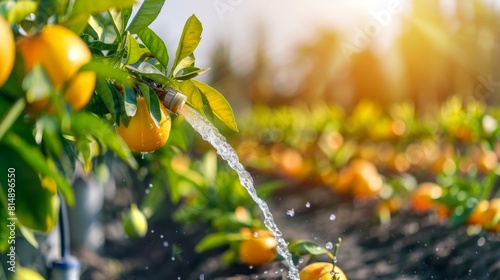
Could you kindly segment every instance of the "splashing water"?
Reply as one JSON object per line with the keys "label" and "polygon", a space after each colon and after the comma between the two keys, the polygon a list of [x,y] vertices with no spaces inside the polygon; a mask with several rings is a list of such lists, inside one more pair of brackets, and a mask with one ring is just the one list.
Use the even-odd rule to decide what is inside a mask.
{"label": "splashing water", "polygon": [[289,268],[288,279],[299,280],[299,275],[298,270],[294,264],[286,242],[282,236],[282,232],[278,228],[266,202],[258,197],[256,190],[253,185],[253,180],[250,174],[245,170],[243,166],[239,161],[236,151],[226,142],[225,138],[211,123],[192,108],[188,106],[183,106],[180,110],[180,115],[182,115],[202,137],[206,141],[216,148],[217,152],[224,160],[228,162],[229,166],[237,172],[241,183],[245,188],[249,194],[261,209],[264,215],[264,223],[269,230],[274,233],[277,243],[277,251],[285,260]]}

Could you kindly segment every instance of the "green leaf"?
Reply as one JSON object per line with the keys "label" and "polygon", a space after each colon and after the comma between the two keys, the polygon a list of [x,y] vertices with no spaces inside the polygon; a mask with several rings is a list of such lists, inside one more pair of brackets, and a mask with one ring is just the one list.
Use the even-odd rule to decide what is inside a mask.
{"label": "green leaf", "polygon": [[127,43],[126,41],[127,49],[127,58],[125,62],[126,65],[133,64],[137,62],[141,57],[141,51],[138,43],[134,37],[130,34],[127,34]]}
{"label": "green leaf", "polygon": [[142,30],[146,28],[156,19],[162,8],[164,4],[165,0],[145,0],[142,4],[134,18],[132,20],[128,28],[128,29],[132,34],[136,34]]}
{"label": "green leaf", "polygon": [[213,233],[206,236],[197,244],[195,248],[196,252],[200,253],[213,249],[221,247],[225,245],[229,244],[229,239],[226,233],[220,232],[215,232],[217,233]]}
{"label": "green leaf", "polygon": [[95,17],[91,16],[90,16],[88,20],[88,25],[85,31],[85,33],[90,34],[93,38],[97,40],[101,40],[104,31],[104,27]]}
{"label": "green leaf", "polygon": [[205,68],[201,69],[197,67],[191,66],[179,70],[175,75],[175,79],[180,80],[184,80],[191,79],[209,70],[211,68]]}
{"label": "green leaf", "polygon": [[176,74],[182,69],[189,67],[194,67],[195,59],[195,57],[193,53],[192,53],[181,60],[177,65],[173,71],[174,75],[178,75]]}
{"label": "green leaf", "polygon": [[98,115],[104,115],[110,113],[106,106],[106,105],[100,95],[96,93],[97,89],[97,87],[96,86],[96,90],[93,94],[90,100],[87,104],[84,109],[87,111],[94,113]]}
{"label": "green leaf", "polygon": [[179,84],[179,89],[187,98],[187,102],[195,109],[200,112],[203,112],[203,101],[202,94],[196,86],[191,80],[186,80],[188,81],[184,81]]}
{"label": "green leaf", "polygon": [[58,12],[58,4],[57,0],[48,0],[46,1],[40,1],[40,4],[37,11],[35,19],[35,26],[36,26],[40,29],[46,24],[49,18]]}
{"label": "green leaf", "polygon": [[16,103],[9,108],[5,115],[6,116],[0,116],[2,118],[0,124],[0,142],[1,140],[5,134],[11,127],[22,113],[22,112],[25,107],[25,103],[24,99],[19,99]]}
{"label": "green leaf", "polygon": [[201,39],[201,34],[203,29],[201,23],[194,14],[187,21],[185,25],[178,45],[174,62],[173,66],[174,70],[181,60],[188,56],[192,54],[198,45]]}
{"label": "green leaf", "polygon": [[332,259],[334,258],[333,254],[318,244],[314,242],[308,241],[297,241],[290,245],[289,244],[289,249],[292,254],[299,255],[307,255],[309,254],[314,255],[321,255],[325,254]]}
{"label": "green leaf", "polygon": [[[71,14],[72,17],[84,15],[85,17],[89,15],[94,14],[101,12],[106,11],[113,8],[125,8],[132,7],[136,1],[132,0],[101,0],[97,1],[79,0],[75,0],[75,2]],[[46,1],[41,1],[44,2]]]}
{"label": "green leaf", "polygon": [[[119,104],[116,103],[115,100],[113,93],[108,84],[105,80],[101,79],[97,79],[96,82],[95,92],[100,98],[111,115],[113,120],[117,119],[116,107],[118,106],[119,109]],[[93,98],[92,97],[91,102]]]}
{"label": "green leaf", "polygon": [[228,102],[217,90],[211,87],[204,83],[197,81],[192,81],[196,86],[207,98],[210,104],[210,106],[216,116],[224,123],[230,128],[235,131],[238,131],[237,124],[234,116],[233,111]]}
{"label": "green leaf", "polygon": [[24,139],[13,133],[8,133],[4,139],[6,144],[12,149],[22,158],[35,170],[44,176],[48,176],[54,180],[69,206],[74,205],[74,195],[71,186],[65,177],[58,171],[49,166],[47,160],[41,152],[39,147],[28,144]]}
{"label": "green leaf", "polygon": [[113,25],[113,26],[118,37],[119,38],[121,39],[125,30],[126,26],[126,22],[125,17],[124,10],[116,8],[112,8],[108,10],[108,12],[112,19]]}
{"label": "green leaf", "polygon": [[49,97],[50,94],[53,89],[50,80],[40,64],[36,64],[30,72],[25,77],[22,84],[23,88],[26,92],[26,100],[30,103]]}
{"label": "green leaf", "polygon": [[39,245],[34,234],[33,230],[30,229],[22,225],[19,225],[19,230],[26,241],[35,248],[38,249],[39,247]]}
{"label": "green leaf", "polygon": [[137,164],[126,144],[121,140],[113,128],[104,120],[94,115],[87,112],[80,112],[71,116],[71,130],[77,135],[81,137],[91,136],[98,141],[104,144],[113,151],[123,160],[128,163],[131,167],[136,168]]}
{"label": "green leaf", "polygon": [[159,128],[159,126],[161,119],[161,115],[160,102],[158,96],[155,94],[150,94],[150,100],[149,109],[154,121],[155,121],[156,124]]}
{"label": "green leaf", "polygon": [[168,51],[166,46],[162,39],[149,28],[145,28],[140,30],[137,34],[146,47],[148,48],[158,61],[163,67],[168,68],[168,64],[169,60]]}
{"label": "green leaf", "polygon": [[38,7],[38,3],[37,2],[29,1],[19,1],[12,5],[9,9],[6,18],[7,21],[11,24],[19,23],[20,22],[28,16],[28,15],[36,12]]}
{"label": "green leaf", "polygon": [[136,94],[135,93],[133,89],[129,87],[125,87],[125,104],[124,102],[125,111],[126,115],[131,117],[135,115],[137,110]]}
{"label": "green leaf", "polygon": [[176,85],[160,71],[155,67],[151,64],[145,61],[143,61],[138,65],[133,65],[135,66],[127,65],[126,68],[146,78],[148,78],[154,81],[155,82],[168,87],[172,89],[177,89]]}
{"label": "green leaf", "polygon": [[116,80],[122,82],[126,86],[133,86],[131,80],[129,79],[129,75],[127,71],[119,68],[112,65],[112,61],[108,59],[98,59],[100,60],[95,60],[85,65],[79,70],[80,72],[87,71],[92,71],[96,73],[98,79],[111,80]]}

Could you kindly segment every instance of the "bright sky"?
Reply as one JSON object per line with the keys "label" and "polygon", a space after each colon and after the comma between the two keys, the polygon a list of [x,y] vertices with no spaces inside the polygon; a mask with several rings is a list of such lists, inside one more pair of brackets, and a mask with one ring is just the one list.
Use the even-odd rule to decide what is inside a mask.
{"label": "bright sky", "polygon": [[301,40],[311,40],[314,31],[320,26],[331,26],[342,27],[351,26],[365,16],[366,21],[373,20],[369,18],[370,11],[379,11],[387,6],[391,2],[408,2],[404,0],[313,0],[309,1],[301,0],[228,0],[168,0],[165,4],[161,14],[151,27],[166,41],[169,51],[173,55],[184,24],[190,15],[195,14],[200,20],[204,26],[203,38],[196,52],[197,58],[197,65],[201,67],[209,66],[214,43],[218,40],[223,40],[231,43],[232,51],[231,56],[245,63],[245,53],[251,53],[254,46],[254,34],[257,22],[261,22],[269,40],[269,44],[265,49],[274,57],[284,57],[290,50],[289,46],[294,42]]}

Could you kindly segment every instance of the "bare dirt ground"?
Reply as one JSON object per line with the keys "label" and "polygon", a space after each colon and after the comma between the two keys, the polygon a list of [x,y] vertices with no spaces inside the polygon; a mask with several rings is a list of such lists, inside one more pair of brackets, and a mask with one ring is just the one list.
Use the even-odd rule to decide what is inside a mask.
{"label": "bare dirt ground", "polygon": [[[445,280],[458,279],[500,279],[500,236],[486,232],[478,235],[468,235],[465,226],[452,228],[431,215],[417,215],[404,210],[394,216],[390,225],[380,226],[374,217],[373,204],[354,205],[349,199],[337,197],[325,188],[301,186],[277,195],[268,202],[278,225],[282,230],[286,238],[311,240],[323,245],[327,242],[335,243],[340,236],[343,240],[338,257],[338,264],[346,274],[350,280],[363,279],[441,279]],[[82,279],[128,279],[132,280],[153,279],[191,279],[195,280],[220,279],[286,279],[286,267],[277,262],[265,267],[252,269],[243,265],[224,267],[220,259],[221,251],[213,251],[198,255],[194,251],[195,244],[207,233],[206,229],[198,228],[185,229],[173,222],[165,214],[165,219],[152,221],[151,231],[142,239],[115,242],[108,240],[104,249],[99,255],[83,250],[73,252],[81,259],[84,266],[84,273]],[[285,212],[293,208],[295,213],[292,217]],[[166,214],[172,209],[166,209]]]}

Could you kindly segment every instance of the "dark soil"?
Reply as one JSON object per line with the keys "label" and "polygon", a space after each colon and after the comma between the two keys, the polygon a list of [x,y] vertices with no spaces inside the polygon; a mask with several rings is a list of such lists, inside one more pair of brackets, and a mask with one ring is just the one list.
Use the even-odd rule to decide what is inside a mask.
{"label": "dark soil", "polygon": [[[405,210],[395,215],[389,225],[379,225],[374,216],[374,207],[369,203],[352,203],[349,199],[337,197],[327,189],[319,187],[310,188],[302,186],[278,195],[268,202],[278,225],[284,233],[285,238],[311,240],[323,245],[329,242],[335,243],[340,236],[343,240],[338,257],[338,264],[350,280],[367,279],[500,279],[500,236],[485,232],[469,236],[465,226],[452,228],[431,215],[417,215]],[[167,214],[163,219],[152,222],[151,230],[144,239],[117,241],[107,240],[105,247],[99,255],[86,250],[78,250],[73,253],[80,258],[84,266],[84,273],[82,279],[128,279],[132,280],[157,279],[286,279],[286,267],[279,263],[274,263],[266,267],[251,269],[243,264],[224,268],[220,258],[222,250],[200,254],[194,253],[194,246],[208,231],[202,227],[186,229],[168,219]],[[295,213],[292,218],[285,212],[293,208]],[[335,215],[333,222],[329,217]],[[164,213],[171,213],[168,208]],[[107,225],[112,229],[115,225]]]}

